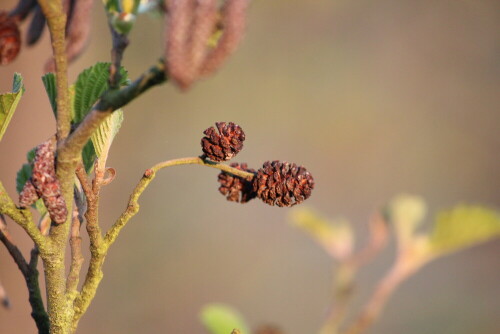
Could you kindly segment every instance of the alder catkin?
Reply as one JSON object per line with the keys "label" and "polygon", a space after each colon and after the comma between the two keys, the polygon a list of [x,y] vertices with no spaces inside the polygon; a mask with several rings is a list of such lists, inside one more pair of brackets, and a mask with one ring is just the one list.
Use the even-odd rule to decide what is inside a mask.
{"label": "alder catkin", "polygon": [[51,139],[37,146],[31,179],[36,189],[38,196],[42,198],[44,203],[51,218],[57,225],[65,222],[67,217],[67,211],[66,204],[61,192],[60,185],[55,172],[55,162],[54,149]]}

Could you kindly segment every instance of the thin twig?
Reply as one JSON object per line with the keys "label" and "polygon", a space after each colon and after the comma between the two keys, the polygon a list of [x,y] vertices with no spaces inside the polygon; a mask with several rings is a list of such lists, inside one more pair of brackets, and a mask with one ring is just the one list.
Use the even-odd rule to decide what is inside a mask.
{"label": "thin twig", "polygon": [[416,245],[412,244],[399,252],[398,256],[393,266],[377,285],[374,292],[365,305],[360,315],[356,318],[351,326],[343,333],[346,334],[360,334],[366,331],[378,319],[388,300],[401,283],[411,276],[431,259],[426,253],[420,253],[418,247],[413,247]]}
{"label": "thin twig", "polygon": [[109,24],[109,28],[111,32],[112,40],[112,47],[111,56],[112,60],[110,68],[109,85],[111,89],[115,89],[119,88],[119,84],[121,79],[120,70],[122,60],[124,52],[129,43],[127,36],[118,32],[110,22]]}
{"label": "thin twig", "polygon": [[346,316],[353,296],[355,283],[354,280],[356,274],[362,266],[369,262],[385,247],[388,237],[388,231],[387,224],[380,213],[374,213],[370,218],[369,222],[370,234],[370,238],[365,247],[360,250],[339,263],[334,276],[334,301],[326,319],[320,331],[321,334],[334,334],[338,333],[339,329],[343,322]]}
{"label": "thin twig", "polygon": [[4,218],[0,214],[0,240],[6,247],[9,253],[14,260],[21,272],[27,284],[29,295],[29,301],[32,308],[32,312],[31,314],[38,328],[40,334],[49,334],[49,319],[44,307],[39,287],[37,266],[38,260],[38,250],[36,247],[32,250],[31,255],[30,262],[28,263],[17,246],[14,243],[7,229]]}
{"label": "thin twig", "polygon": [[189,158],[183,158],[171,160],[159,163],[147,170],[146,171],[131,195],[129,201],[127,208],[106,234],[104,238],[106,246],[109,247],[116,239],[120,231],[125,225],[139,210],[138,200],[140,196],[154,178],[156,174],[156,172],[164,168],[173,166],[191,164],[197,164],[218,169],[237,176],[250,180],[254,177],[254,174],[237,169],[224,164],[211,162],[206,160],[201,157],[193,157]]}

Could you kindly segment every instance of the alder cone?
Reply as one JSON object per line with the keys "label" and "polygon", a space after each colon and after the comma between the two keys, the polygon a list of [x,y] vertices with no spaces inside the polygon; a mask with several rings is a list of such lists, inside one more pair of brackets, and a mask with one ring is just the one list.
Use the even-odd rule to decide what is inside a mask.
{"label": "alder cone", "polygon": [[4,11],[0,11],[0,65],[6,65],[12,62],[17,56],[20,50],[21,45],[21,41],[20,32],[18,26],[17,20],[11,17]]}
{"label": "alder cone", "polygon": [[245,135],[241,127],[232,122],[227,123],[223,122],[216,122],[217,131],[213,126],[204,131],[205,137],[202,138],[201,143],[202,149],[204,153],[210,160],[218,162],[229,160],[242,150],[243,146],[243,142],[245,139]]}
{"label": "alder cone", "polygon": [[[220,183],[219,192],[226,197],[228,201],[232,201],[241,203],[245,203],[249,201],[257,196],[256,192],[253,190],[253,186],[252,182],[245,179],[225,172],[221,172],[218,176],[218,182]],[[230,166],[247,172],[256,173],[255,169],[248,168],[247,163],[231,163]]]}
{"label": "alder cone", "polygon": [[54,149],[51,141],[49,140],[37,146],[32,175],[32,182],[36,189],[38,196],[42,198],[49,214],[51,218],[57,225],[65,222],[67,217],[67,210],[65,202],[61,192],[60,185],[55,172],[55,162]]}
{"label": "alder cone", "polygon": [[266,203],[273,206],[286,207],[295,205],[301,203],[310,196],[315,183],[312,176],[305,168],[294,163],[275,161],[270,162],[266,161],[262,168],[258,170],[257,174],[253,181],[253,188],[259,198]]}

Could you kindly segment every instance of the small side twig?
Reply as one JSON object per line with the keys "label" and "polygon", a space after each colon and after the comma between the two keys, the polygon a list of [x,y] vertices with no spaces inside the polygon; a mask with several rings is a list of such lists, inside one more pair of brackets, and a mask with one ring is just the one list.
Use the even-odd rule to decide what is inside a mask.
{"label": "small side twig", "polygon": [[380,213],[375,213],[369,219],[370,238],[365,247],[352,255],[341,261],[335,271],[334,277],[334,302],[320,331],[321,334],[333,334],[338,333],[339,329],[343,322],[347,314],[354,292],[354,278],[361,267],[369,262],[385,247],[389,235],[387,224]]}
{"label": "small side twig", "polygon": [[77,212],[74,212],[73,219],[71,228],[70,241],[69,239],[71,254],[71,261],[69,273],[66,282],[66,293],[70,300],[74,300],[78,293],[77,289],[79,281],[79,277],[81,269],[83,262],[83,257],[81,247],[80,227],[80,223]]}
{"label": "small side twig", "polygon": [[190,158],[183,158],[171,160],[159,163],[147,170],[146,171],[131,195],[129,201],[127,208],[120,217],[105,235],[104,240],[107,247],[111,246],[116,239],[120,231],[126,224],[139,210],[138,200],[140,196],[154,178],[156,176],[156,172],[164,168],[173,166],[191,164],[196,164],[218,169],[231,174],[250,180],[254,177],[253,173],[248,172],[237,169],[224,164],[212,162],[204,159],[203,157],[194,157]]}
{"label": "small side twig", "polygon": [[112,40],[112,47],[111,56],[112,60],[110,68],[109,84],[111,89],[115,89],[119,88],[119,83],[121,79],[120,70],[122,60],[124,52],[126,48],[129,44],[129,40],[127,36],[118,32],[110,22],[109,27],[111,32]]}

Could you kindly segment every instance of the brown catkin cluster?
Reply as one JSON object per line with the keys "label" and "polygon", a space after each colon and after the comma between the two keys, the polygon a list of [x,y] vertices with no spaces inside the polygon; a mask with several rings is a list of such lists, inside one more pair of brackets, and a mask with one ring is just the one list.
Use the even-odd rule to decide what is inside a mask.
{"label": "brown catkin cluster", "polygon": [[271,325],[265,325],[258,328],[254,331],[254,334],[284,334],[284,332],[278,327]]}
{"label": "brown catkin cluster", "polygon": [[0,65],[6,65],[13,61],[17,56],[20,50],[21,45],[21,41],[20,32],[18,26],[17,20],[11,17],[4,11],[0,11]]}
{"label": "brown catkin cluster", "polygon": [[[65,202],[61,192],[60,185],[55,172],[55,160],[53,142],[49,140],[37,146],[31,179],[27,181],[20,195],[19,203],[21,207],[26,207],[30,205],[39,198],[42,198],[46,208],[51,218],[57,225],[65,222],[67,217],[67,210]],[[33,190],[37,193],[35,197]]]}
{"label": "brown catkin cluster", "polygon": [[223,122],[216,122],[217,131],[213,126],[204,131],[205,137],[202,138],[201,143],[202,149],[204,153],[210,160],[218,162],[229,160],[242,150],[243,146],[243,142],[245,139],[245,134],[240,126],[232,122],[227,123]]}
{"label": "brown catkin cluster", "polygon": [[[220,185],[219,189],[220,193],[226,196],[227,200],[241,203],[245,203],[256,197],[257,195],[253,190],[253,186],[252,182],[245,179],[225,172],[221,172],[218,176],[218,181]],[[231,163],[230,166],[235,168],[241,170],[253,173],[257,173],[254,169],[248,168],[247,163]]]}
{"label": "brown catkin cluster", "polygon": [[276,205],[280,207],[291,206],[301,203],[311,195],[311,192],[314,187],[314,181],[312,176],[303,166],[298,166],[294,163],[275,161],[270,162],[266,161],[253,180],[253,188],[259,198],[266,203],[270,205]]}
{"label": "brown catkin cluster", "polygon": [[215,72],[236,49],[243,36],[246,23],[246,16],[249,0],[205,0],[201,1],[191,0],[165,0],[166,15],[165,26],[166,41],[165,46],[165,58],[167,62],[168,75],[181,89],[186,90],[196,81]]}

